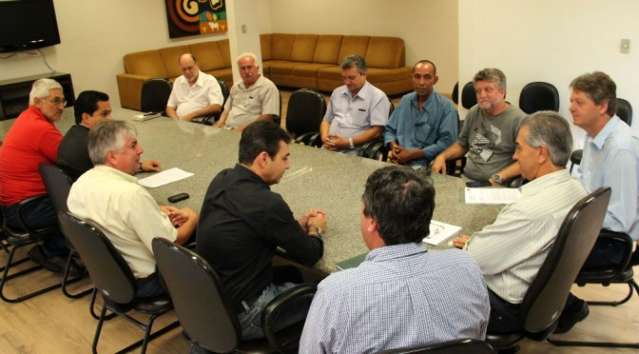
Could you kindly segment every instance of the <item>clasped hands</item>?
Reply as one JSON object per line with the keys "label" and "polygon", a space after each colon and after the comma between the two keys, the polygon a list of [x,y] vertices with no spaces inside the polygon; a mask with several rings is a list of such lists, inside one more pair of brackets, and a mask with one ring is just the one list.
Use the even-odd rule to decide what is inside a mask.
{"label": "clasped hands", "polygon": [[168,216],[170,220],[174,227],[178,228],[193,217],[197,217],[197,215],[192,209],[186,208],[179,209],[172,206],[165,205],[161,205],[160,208],[161,212]]}
{"label": "clasped hands", "polygon": [[344,137],[337,135],[329,135],[322,138],[323,148],[334,151],[339,150],[350,148],[350,144],[348,139]]}
{"label": "clasped hands", "polygon": [[320,233],[326,230],[326,223],[327,215],[323,210],[319,209],[312,209],[303,215],[298,221],[303,230],[307,233],[314,231]]}

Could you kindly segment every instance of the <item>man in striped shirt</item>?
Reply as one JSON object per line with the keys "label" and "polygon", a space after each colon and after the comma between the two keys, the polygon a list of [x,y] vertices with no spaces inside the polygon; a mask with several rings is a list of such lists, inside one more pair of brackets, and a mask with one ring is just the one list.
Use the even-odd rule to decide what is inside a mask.
{"label": "man in striped shirt", "polygon": [[465,253],[454,249],[442,251],[426,251],[420,242],[429,232],[429,224],[434,208],[434,188],[409,167],[390,166],[377,170],[368,178],[363,198],[363,209],[360,215],[361,233],[366,246],[371,250],[362,264],[355,268],[334,273],[320,283],[307,317],[299,348],[299,353],[377,353],[383,350],[426,345],[463,338],[484,339],[489,315],[488,294],[477,264]]}
{"label": "man in striped shirt", "polygon": [[460,236],[453,242],[457,247],[464,248],[479,264],[489,289],[491,308],[491,314],[488,333],[508,333],[522,330],[522,319],[519,315],[519,309],[529,287],[536,276],[555,240],[560,227],[569,210],[582,198],[587,194],[578,180],[570,176],[565,168],[572,149],[572,136],[567,121],[555,112],[541,111],[526,118],[522,121],[516,141],[516,149],[513,157],[518,163],[523,176],[530,182],[521,187],[521,199],[503,208],[494,222],[471,236]]}

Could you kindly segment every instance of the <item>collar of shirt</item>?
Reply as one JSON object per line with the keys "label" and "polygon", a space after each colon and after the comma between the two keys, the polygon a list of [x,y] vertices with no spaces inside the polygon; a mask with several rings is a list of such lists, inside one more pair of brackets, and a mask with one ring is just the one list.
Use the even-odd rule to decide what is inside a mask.
{"label": "collar of shirt", "polygon": [[234,169],[237,173],[238,179],[245,178],[252,180],[256,181],[255,182],[263,185],[270,190],[270,186],[266,183],[265,183],[263,179],[247,167],[243,165],[238,163],[239,164],[236,164]]}
{"label": "collar of shirt", "polygon": [[562,182],[567,179],[571,178],[569,172],[564,168],[559,170],[545,175],[537,178],[529,182],[521,187],[522,197],[526,195],[534,195],[540,193],[544,190],[550,185],[554,185]]}
{"label": "collar of shirt", "polygon": [[419,243],[410,243],[387,246],[380,247],[370,251],[366,257],[365,262],[382,262],[394,259],[406,257],[416,254],[426,252],[426,251]]}
{"label": "collar of shirt", "polygon": [[[423,110],[429,113],[432,113],[433,101],[434,101],[435,91],[433,91],[427,98],[422,105]],[[411,101],[413,104],[415,108],[419,110],[419,104],[418,97],[419,97],[416,92],[413,92],[413,97],[411,97]]]}
{"label": "collar of shirt", "polygon": [[368,99],[369,87],[370,85],[368,81],[365,81],[364,85],[363,85],[357,93],[357,94],[353,96],[346,86],[344,86],[345,90],[342,94],[354,100],[358,98],[364,100]]}
{"label": "collar of shirt", "polygon": [[194,87],[203,87],[203,80],[204,80],[203,76],[204,76],[202,71],[199,71],[198,74],[197,78],[195,83],[191,86],[185,76],[184,78],[184,84],[187,88]]}
{"label": "collar of shirt", "polygon": [[622,121],[615,114],[606,124],[602,130],[593,138],[587,136],[587,140],[598,149],[601,150],[605,142],[610,134],[615,130],[616,126]]}
{"label": "collar of shirt", "polygon": [[251,89],[255,87],[259,87],[262,83],[263,79],[263,75],[259,73],[259,77],[248,89],[245,85],[242,79],[239,83],[239,88],[243,89],[241,90],[246,90]]}
{"label": "collar of shirt", "polygon": [[105,165],[98,165],[93,168],[95,169],[101,173],[110,174],[111,174],[120,178],[127,181],[138,184],[138,180],[136,177],[109,166]]}

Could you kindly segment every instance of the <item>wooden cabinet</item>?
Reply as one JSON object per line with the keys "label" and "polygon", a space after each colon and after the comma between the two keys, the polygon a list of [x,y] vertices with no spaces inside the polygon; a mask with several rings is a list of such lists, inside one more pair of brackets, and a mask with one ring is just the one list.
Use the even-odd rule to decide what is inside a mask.
{"label": "wooden cabinet", "polygon": [[67,107],[74,104],[75,98],[71,74],[55,72],[53,73],[43,74],[0,81],[0,120],[15,118],[28,107],[29,95],[33,82],[42,78],[50,78],[56,80],[62,85],[65,97],[67,101]]}

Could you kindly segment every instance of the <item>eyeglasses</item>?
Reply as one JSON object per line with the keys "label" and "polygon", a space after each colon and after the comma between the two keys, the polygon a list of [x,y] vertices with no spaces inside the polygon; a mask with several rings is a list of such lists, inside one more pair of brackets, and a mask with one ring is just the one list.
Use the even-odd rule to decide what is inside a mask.
{"label": "eyeglasses", "polygon": [[61,105],[66,106],[67,102],[65,99],[58,97],[54,97],[56,98],[50,99],[47,101],[54,105]]}

